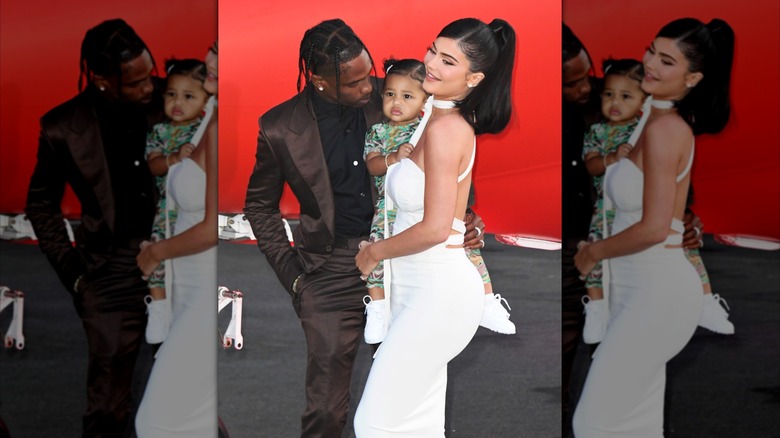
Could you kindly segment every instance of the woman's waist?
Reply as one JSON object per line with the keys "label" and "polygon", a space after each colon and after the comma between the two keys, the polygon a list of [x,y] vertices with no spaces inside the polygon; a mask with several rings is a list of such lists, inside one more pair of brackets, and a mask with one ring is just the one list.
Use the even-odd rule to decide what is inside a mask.
{"label": "woman's waist", "polygon": [[[642,210],[630,212],[619,210],[614,213],[616,214],[612,223],[610,235],[614,235],[641,221],[642,217]],[[666,239],[661,245],[674,245],[679,246],[682,242],[682,235],[684,232],[684,224],[680,219],[672,218],[669,229],[669,233]]]}

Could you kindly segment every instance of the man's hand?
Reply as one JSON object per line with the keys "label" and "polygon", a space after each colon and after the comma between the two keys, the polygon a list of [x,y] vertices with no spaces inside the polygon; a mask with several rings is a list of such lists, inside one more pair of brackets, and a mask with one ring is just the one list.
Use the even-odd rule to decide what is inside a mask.
{"label": "man's hand", "polygon": [[690,210],[687,210],[683,217],[684,227],[683,242],[682,244],[685,249],[696,249],[702,247],[704,243],[703,240],[703,224],[698,216]]}
{"label": "man's hand", "polygon": [[475,213],[467,212],[464,220],[466,227],[466,231],[464,235],[464,247],[468,249],[480,249],[485,246],[484,237],[485,224],[482,221],[481,217]]}

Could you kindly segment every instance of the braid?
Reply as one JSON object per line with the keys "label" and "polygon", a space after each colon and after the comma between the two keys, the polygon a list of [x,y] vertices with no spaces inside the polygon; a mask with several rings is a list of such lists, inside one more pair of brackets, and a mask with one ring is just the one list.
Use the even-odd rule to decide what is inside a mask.
{"label": "braid", "polygon": [[373,67],[373,59],[362,41],[344,21],[339,19],[333,19],[322,22],[305,32],[299,50],[297,86],[298,93],[302,90],[302,86],[308,86],[312,75],[333,75],[335,79],[337,100],[340,100],[340,85],[341,65],[352,60],[361,54],[364,49],[367,53]]}
{"label": "braid", "polygon": [[146,51],[151,55],[151,51],[131,27],[123,19],[111,19],[103,22],[87,31],[83,40],[81,48],[80,71],[78,85],[80,92],[84,87],[95,75],[121,77],[121,65],[136,58]]}

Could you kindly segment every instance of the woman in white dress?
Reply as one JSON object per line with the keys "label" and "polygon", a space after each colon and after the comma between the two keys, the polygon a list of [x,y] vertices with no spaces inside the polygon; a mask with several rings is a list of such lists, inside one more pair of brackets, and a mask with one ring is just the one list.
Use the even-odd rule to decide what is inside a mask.
{"label": "woman in white dress", "polygon": [[605,179],[605,193],[617,209],[610,238],[590,244],[582,242],[574,262],[582,275],[586,275],[599,260],[608,260],[611,274],[609,298],[610,320],[606,335],[596,351],[572,422],[576,438],[606,437],[662,437],[666,363],[686,345],[695,331],[702,309],[702,285],[694,268],[687,260],[681,247],[683,228],[682,222],[694,153],[694,136],[700,133],[717,133],[725,127],[729,117],[729,86],[735,36],[726,22],[716,19],[705,25],[697,19],[679,19],[664,26],[647,49],[643,61],[645,73],[641,88],[651,96],[646,122],[629,156],[608,167]]}
{"label": "woman in white dress", "polygon": [[515,48],[515,33],[506,21],[496,19],[488,25],[476,19],[461,19],[446,26],[429,48],[424,60],[427,72],[423,87],[434,99],[426,129],[425,118],[417,130],[424,130],[412,154],[387,170],[386,194],[397,208],[397,217],[391,237],[372,244],[364,243],[355,260],[363,276],[368,274],[380,260],[392,259],[384,268],[391,273],[389,299],[392,317],[386,338],[377,351],[355,418],[355,432],[358,437],[443,437],[447,363],[461,352],[473,337],[481,319],[484,300],[480,276],[463,251],[464,219],[475,152],[475,136],[484,133],[498,133],[507,126],[511,112],[510,91]]}
{"label": "woman in white dress", "polygon": [[[136,418],[136,431],[139,437],[164,438],[168,437],[213,438],[217,436],[217,338],[216,261],[217,227],[217,114],[215,105],[203,138],[189,157],[171,167],[168,179],[169,196],[180,207],[173,237],[151,244],[144,245],[137,259],[139,267],[148,276],[161,261],[170,259],[172,268],[172,294],[173,316],[169,333],[159,350]],[[217,94],[217,46],[215,42],[205,60],[208,73],[203,87],[216,98]]]}

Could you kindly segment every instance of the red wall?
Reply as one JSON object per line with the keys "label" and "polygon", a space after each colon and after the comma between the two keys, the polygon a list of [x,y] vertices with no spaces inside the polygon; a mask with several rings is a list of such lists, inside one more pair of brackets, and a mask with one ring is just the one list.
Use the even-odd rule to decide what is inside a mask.
{"label": "red wall", "polygon": [[780,2],[776,0],[753,0],[749,2],[736,2],[729,0],[684,0],[624,1],[564,0],[563,18],[587,47],[597,67],[609,56],[641,58],[645,49],[661,27],[676,18],[693,17],[707,22],[713,18],[725,19],[735,31],[735,54],[732,78],[732,119],[726,129],[718,135],[698,137],[693,177],[696,198],[694,209],[702,218],[708,233],[730,234],[735,233],[780,238],[780,109],[780,65],[777,60],[780,49]]}
{"label": "red wall", "polygon": [[[514,105],[513,121],[502,135],[480,137],[474,179],[477,196],[476,209],[492,233],[515,233],[554,240],[560,240],[560,19],[560,2],[523,2],[522,7],[514,0],[478,2],[458,0],[426,2],[404,0],[355,2],[343,0],[324,2],[265,2],[234,0],[219,2],[220,50],[220,212],[240,212],[243,208],[247,182],[255,161],[258,116],[295,94],[299,44],[305,30],[324,20],[339,17],[352,27],[365,43],[381,70],[381,61],[388,56],[422,58],[427,47],[445,25],[456,19],[471,16],[487,21],[499,16],[511,23],[517,32],[517,52],[513,93]],[[297,203],[289,191],[283,201],[283,212],[297,214]]]}
{"label": "red wall", "polygon": [[[164,75],[164,60],[172,56],[203,58],[217,35],[217,0],[169,0],[165,2],[142,0],[121,3],[92,0],[65,1],[25,0],[21,1],[2,1],[0,8],[0,213],[20,213],[25,205],[27,185],[34,166],[39,128],[38,120],[46,111],[72,97],[77,93],[81,41],[88,29],[107,19],[122,18],[132,26],[149,47],[158,65],[160,75]],[[77,216],[78,202],[69,194],[62,208],[71,216]]]}

